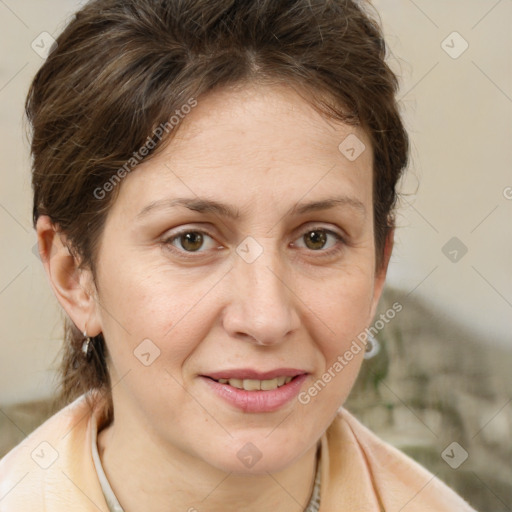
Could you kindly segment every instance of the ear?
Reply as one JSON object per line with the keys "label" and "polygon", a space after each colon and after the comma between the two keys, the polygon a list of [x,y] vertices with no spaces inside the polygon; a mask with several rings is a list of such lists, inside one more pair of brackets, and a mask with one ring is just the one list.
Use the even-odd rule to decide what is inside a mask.
{"label": "ear", "polygon": [[388,233],[386,237],[384,251],[382,259],[382,264],[375,274],[374,291],[369,322],[372,322],[384,287],[389,263],[394,243],[394,227],[388,231]]}
{"label": "ear", "polygon": [[78,257],[72,254],[69,243],[63,233],[59,231],[58,226],[54,225],[49,217],[42,214],[37,220],[36,229],[40,256],[51,286],[59,302],[77,328],[81,331],[86,331],[87,336],[97,336],[101,331],[101,325],[99,319],[99,305],[91,271],[86,269],[80,269]]}

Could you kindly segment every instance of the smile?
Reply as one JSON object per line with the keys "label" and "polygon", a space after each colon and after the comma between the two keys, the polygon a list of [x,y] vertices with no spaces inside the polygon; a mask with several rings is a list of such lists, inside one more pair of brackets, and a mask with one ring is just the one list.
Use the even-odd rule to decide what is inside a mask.
{"label": "smile", "polygon": [[200,379],[207,385],[207,389],[224,402],[246,413],[267,413],[276,411],[293,401],[297,396],[304,382],[308,376],[308,373],[298,373],[295,369],[295,374],[289,375],[281,375],[271,372],[275,375],[258,375],[265,378],[256,379],[254,374],[249,378],[241,378],[241,375],[237,376],[222,375],[209,376],[201,375]]}
{"label": "smile", "polygon": [[253,379],[238,379],[234,378],[228,379],[219,379],[216,381],[222,384],[227,384],[235,388],[248,391],[265,390],[274,390],[290,382],[294,378],[290,376],[282,376],[272,379],[261,380]]}

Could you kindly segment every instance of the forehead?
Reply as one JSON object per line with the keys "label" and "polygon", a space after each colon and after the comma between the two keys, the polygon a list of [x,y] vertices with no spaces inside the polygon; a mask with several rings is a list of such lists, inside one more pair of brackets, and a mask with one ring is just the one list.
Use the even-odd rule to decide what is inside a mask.
{"label": "forehead", "polygon": [[243,205],[257,205],[265,209],[269,203],[282,203],[292,207],[301,197],[305,199],[338,192],[354,196],[363,203],[371,203],[372,185],[372,152],[368,138],[362,129],[325,118],[292,88],[282,85],[248,86],[241,88],[220,90],[200,98],[166,146],[156,156],[140,165],[123,180],[118,202],[125,203],[126,209],[139,211],[149,202],[170,197],[197,196],[215,199],[230,197],[232,203]]}
{"label": "forehead", "polygon": [[[206,158],[208,164],[247,161],[253,162],[270,160],[274,155],[287,156],[294,160],[293,155],[298,154],[302,157],[308,156],[312,159],[326,161],[337,161],[340,156],[339,144],[350,134],[356,135],[365,145],[369,143],[363,129],[337,122],[322,115],[293,88],[282,84],[268,85],[249,84],[244,87],[222,89],[210,94],[199,100],[198,106],[187,115],[172,142],[174,155],[184,157],[190,156],[196,161]],[[193,153],[187,151],[191,146],[195,146]],[[216,148],[224,151],[211,151]]]}

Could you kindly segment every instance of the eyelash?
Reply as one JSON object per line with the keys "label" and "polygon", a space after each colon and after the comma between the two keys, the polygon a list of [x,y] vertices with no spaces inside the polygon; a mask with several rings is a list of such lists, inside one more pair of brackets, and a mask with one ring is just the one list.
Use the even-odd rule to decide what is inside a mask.
{"label": "eyelash", "polygon": [[[166,248],[181,257],[189,259],[196,259],[200,254],[204,254],[205,251],[184,251],[186,250],[176,248],[173,244],[174,241],[179,239],[183,235],[189,233],[197,233],[208,236],[214,240],[214,237],[207,232],[200,229],[184,229],[166,238],[162,242],[166,247]],[[333,257],[343,250],[346,243],[345,239],[338,233],[323,227],[318,226],[309,228],[300,235],[298,239],[313,231],[322,231],[329,235],[334,236],[337,240],[336,245],[330,249],[326,250],[310,250],[307,252],[316,253],[316,257],[323,258]]]}

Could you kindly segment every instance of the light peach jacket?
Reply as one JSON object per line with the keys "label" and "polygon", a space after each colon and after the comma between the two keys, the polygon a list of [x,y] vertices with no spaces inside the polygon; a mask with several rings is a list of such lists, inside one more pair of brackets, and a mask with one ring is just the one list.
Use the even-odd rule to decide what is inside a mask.
{"label": "light peach jacket", "polygon": [[[433,475],[399,451],[381,440],[360,423],[346,409],[342,409],[321,439],[321,512],[476,512],[466,502]],[[83,396],[49,419],[4,457],[0,462],[0,512],[108,512],[91,454],[91,432],[102,420],[102,408],[98,405],[92,412]]]}

